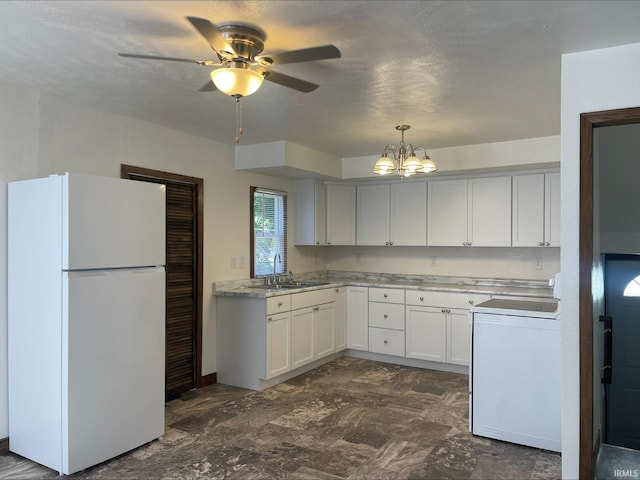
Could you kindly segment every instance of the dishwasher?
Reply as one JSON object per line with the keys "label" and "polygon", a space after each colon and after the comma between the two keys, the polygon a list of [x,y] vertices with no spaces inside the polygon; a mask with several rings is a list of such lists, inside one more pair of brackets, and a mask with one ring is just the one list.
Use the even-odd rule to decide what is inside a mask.
{"label": "dishwasher", "polygon": [[470,380],[470,429],[472,434],[557,452],[561,452],[561,375],[560,320],[557,301],[544,301],[501,299],[491,299],[472,308],[469,315],[472,329]]}

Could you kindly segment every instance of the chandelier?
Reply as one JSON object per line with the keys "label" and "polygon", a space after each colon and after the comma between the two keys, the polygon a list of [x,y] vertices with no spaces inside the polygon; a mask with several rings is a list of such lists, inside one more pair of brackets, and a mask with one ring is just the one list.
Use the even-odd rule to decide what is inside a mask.
{"label": "chandelier", "polygon": [[[385,147],[383,154],[375,164],[372,173],[379,175],[386,175],[397,174],[402,178],[418,174],[435,172],[438,168],[430,159],[424,147],[415,147],[411,144],[405,144],[404,137],[404,132],[411,127],[408,125],[398,125],[394,128],[401,132],[401,141],[397,150],[393,145],[389,144]],[[425,151],[422,159],[417,158],[415,152],[419,150]]]}

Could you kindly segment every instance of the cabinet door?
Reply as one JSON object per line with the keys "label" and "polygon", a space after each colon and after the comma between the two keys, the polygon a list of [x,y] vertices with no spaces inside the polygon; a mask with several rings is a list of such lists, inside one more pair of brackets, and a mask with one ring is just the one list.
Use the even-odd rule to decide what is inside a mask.
{"label": "cabinet door", "polygon": [[390,185],[386,184],[380,185],[366,185],[357,187],[356,214],[356,245],[389,245],[390,214]]}
{"label": "cabinet door", "polygon": [[545,174],[545,246],[560,247],[560,188],[560,173]]}
{"label": "cabinet door", "polygon": [[336,296],[334,316],[335,328],[335,349],[337,353],[347,348],[347,291],[346,287],[342,287],[337,289],[336,290]]}
{"label": "cabinet door", "polygon": [[305,308],[291,312],[291,368],[294,369],[313,361],[313,308]]}
{"label": "cabinet door", "polygon": [[528,174],[512,176],[512,247],[533,247],[542,246],[544,241],[545,207],[545,174]]}
{"label": "cabinet door", "polygon": [[468,194],[466,178],[461,180],[429,181],[428,186],[427,218],[428,226],[428,246],[464,246],[467,241],[467,215],[468,203],[467,198]]}
{"label": "cabinet door", "polygon": [[347,287],[347,347],[351,349],[368,351],[368,288],[364,287]]}
{"label": "cabinet door", "polygon": [[319,184],[312,180],[301,180],[294,182],[294,241],[296,245],[326,245],[326,188],[324,184]]}
{"label": "cabinet door", "polygon": [[467,310],[449,309],[447,312],[447,362],[460,365],[469,365],[470,343],[470,324]]}
{"label": "cabinet door", "polygon": [[291,369],[290,347],[291,339],[290,335],[291,333],[290,312],[286,312],[267,316],[267,379],[274,377],[287,372]]}
{"label": "cabinet door", "polygon": [[391,183],[390,224],[389,240],[391,245],[412,246],[426,246],[427,238],[427,182],[422,182]]}
{"label": "cabinet door", "polygon": [[327,185],[327,244],[332,245],[354,245],[356,238],[355,232],[356,192],[355,186],[349,185]]}
{"label": "cabinet door", "polygon": [[335,325],[334,320],[335,306],[334,302],[313,307],[313,343],[314,359],[319,359],[335,352]]}
{"label": "cabinet door", "polygon": [[511,246],[511,176],[504,177],[479,178],[469,179],[469,194],[468,241],[473,246]]}
{"label": "cabinet door", "polygon": [[446,315],[443,308],[408,306],[406,309],[406,357],[441,362],[446,362],[446,345],[447,341],[446,330]]}

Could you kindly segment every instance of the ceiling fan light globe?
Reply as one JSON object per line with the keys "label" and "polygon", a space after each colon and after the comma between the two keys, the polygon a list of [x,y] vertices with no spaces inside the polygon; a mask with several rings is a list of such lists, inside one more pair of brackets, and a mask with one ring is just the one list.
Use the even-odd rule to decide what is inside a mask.
{"label": "ceiling fan light globe", "polygon": [[245,68],[221,68],[212,71],[210,75],[212,81],[219,91],[231,96],[238,96],[245,97],[254,93],[259,89],[262,84],[264,77],[258,72]]}

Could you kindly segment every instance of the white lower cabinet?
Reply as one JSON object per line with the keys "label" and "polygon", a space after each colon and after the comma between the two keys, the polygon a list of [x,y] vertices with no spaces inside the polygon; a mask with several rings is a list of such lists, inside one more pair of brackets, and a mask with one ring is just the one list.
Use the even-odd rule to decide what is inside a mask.
{"label": "white lower cabinet", "polygon": [[335,325],[334,321],[335,303],[328,303],[313,308],[313,358],[318,359],[335,352]]}
{"label": "white lower cabinet", "polygon": [[368,340],[368,287],[350,287],[347,287],[347,347],[350,349],[367,351],[369,349]]}
{"label": "white lower cabinet", "polygon": [[446,350],[447,340],[447,323],[445,309],[441,308],[416,306],[411,305],[406,307],[406,358],[412,358],[440,362],[446,362],[447,354]]}
{"label": "white lower cabinet", "polygon": [[447,363],[462,365],[469,365],[470,345],[470,335],[471,327],[468,315],[468,310],[456,309],[447,309]]}
{"label": "white lower cabinet", "polygon": [[335,304],[334,321],[335,329],[335,351],[338,352],[347,349],[347,287],[341,287],[336,289],[335,290],[336,295]]}
{"label": "white lower cabinet", "polygon": [[313,308],[307,308],[298,310],[291,311],[291,344],[292,368],[296,368],[304,365],[310,362],[314,359],[313,344]]}
{"label": "white lower cabinet", "polygon": [[406,290],[406,357],[465,366],[469,365],[470,339],[470,325],[468,319],[468,312],[472,306],[489,299],[491,295],[413,290]]}
{"label": "white lower cabinet", "polygon": [[369,327],[369,351],[371,352],[399,356],[404,356],[405,352],[405,332],[403,331],[383,328]]}
{"label": "white lower cabinet", "polygon": [[266,332],[267,340],[267,378],[272,378],[281,374],[288,372],[291,368],[290,344],[291,340],[291,328],[290,313],[286,312],[267,316],[267,328]]}

